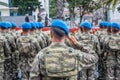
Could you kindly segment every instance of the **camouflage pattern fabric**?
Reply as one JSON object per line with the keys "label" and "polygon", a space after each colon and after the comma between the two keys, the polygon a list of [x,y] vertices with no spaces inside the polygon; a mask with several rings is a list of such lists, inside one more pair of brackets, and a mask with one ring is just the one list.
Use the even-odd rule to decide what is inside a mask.
{"label": "camouflage pattern fabric", "polygon": [[116,68],[116,74],[115,72],[116,76],[116,80],[119,80],[120,78],[120,51],[117,51],[116,54],[117,63]]}
{"label": "camouflage pattern fabric", "polygon": [[38,41],[40,46],[41,46],[42,49],[48,46],[49,44],[50,46],[50,38],[49,40],[48,35],[39,30],[40,31],[36,31],[36,37]]}
{"label": "camouflage pattern fabric", "polygon": [[24,35],[22,36],[17,39],[17,44],[20,55],[19,66],[20,70],[21,68],[22,73],[22,77],[23,79],[21,80],[29,80],[29,76],[30,78],[29,74],[31,66],[31,62],[32,63],[35,56],[40,50],[41,49],[39,45],[39,44],[36,39],[28,35]]}
{"label": "camouflage pattern fabric", "polygon": [[13,37],[14,41],[13,39],[15,45],[13,46],[16,46],[15,48],[16,48],[15,50],[12,50],[11,60],[11,64],[12,68],[11,66],[12,73],[12,76],[13,80],[16,80],[17,78],[18,68],[19,58],[19,54],[18,49],[17,51],[16,40],[19,36],[17,35],[15,30],[10,30],[8,34]]}
{"label": "camouflage pattern fabric", "polygon": [[[6,76],[7,77],[5,73],[7,72],[7,69],[6,69],[8,66],[6,64],[7,59],[9,59],[9,56],[8,56],[11,52],[9,45],[7,41],[4,36],[3,37],[0,33],[0,80],[6,80]],[[9,65],[9,64],[8,63],[8,65]]]}
{"label": "camouflage pattern fabric", "polygon": [[[9,58],[5,60],[5,63],[6,67],[5,65],[6,73],[5,71],[6,78],[5,76],[6,80],[10,79],[8,80],[13,80],[13,77],[11,77],[13,73],[12,69],[13,71],[13,68],[15,68],[13,64],[13,60],[12,62],[13,58],[12,56],[13,56],[15,51],[16,51],[17,48],[16,47],[15,38],[11,35],[9,31],[6,31],[8,32],[4,32],[0,34],[5,37],[5,38],[8,42],[11,52],[12,53],[6,55],[9,57]],[[14,75],[14,77],[15,77],[15,76]]]}
{"label": "camouflage pattern fabric", "polygon": [[52,77],[68,77],[73,76],[77,74],[77,68],[78,64],[77,66],[78,62],[77,64],[77,59],[76,55],[69,50],[69,52],[67,49],[63,48],[59,47],[61,48],[57,48],[53,49],[55,48],[51,49],[53,48],[48,48],[48,51],[44,54],[45,56],[44,55],[45,60],[44,58],[46,70],[47,76]]}
{"label": "camouflage pattern fabric", "polygon": [[[30,73],[31,79],[32,80],[38,80],[42,78],[44,80],[57,80],[55,79],[60,80],[64,80],[62,79],[67,80],[67,79],[72,80],[77,80],[77,75],[69,77],[65,77],[61,78],[61,76],[56,78],[52,77],[47,77],[46,67],[45,64],[46,64],[45,61],[45,53],[48,52],[52,53],[52,54],[56,53],[65,53],[63,54],[67,53],[66,54],[70,52],[70,53],[74,53],[74,55],[76,55],[78,63],[80,63],[77,65],[82,65],[77,67],[79,70],[83,67],[89,67],[95,64],[96,61],[97,63],[97,57],[93,55],[82,52],[79,50],[75,50],[72,48],[68,47],[63,43],[52,43],[50,46],[40,51],[36,57],[32,65],[31,74]],[[66,50],[67,52],[62,51],[62,49]],[[62,69],[67,69],[66,67],[64,67],[66,68],[62,67]],[[65,63],[63,66],[66,66]],[[40,74],[41,76],[38,75]],[[52,66],[54,66],[53,64]],[[75,74],[77,74],[76,72]],[[64,76],[66,76],[65,74]],[[58,49],[60,50],[57,50]],[[58,51],[60,52],[57,52]],[[82,66],[83,65],[85,66]]]}
{"label": "camouflage pattern fabric", "polygon": [[[85,50],[86,48],[88,51],[92,50],[97,52],[98,48],[96,48],[96,43],[98,46],[97,42],[98,44],[98,40],[97,37],[95,37],[92,35],[88,33],[85,32],[81,33],[81,34],[76,36],[77,40],[78,38],[79,43],[82,43]],[[82,68],[84,69],[80,72],[80,74],[78,78],[80,80],[95,80],[95,69],[96,71],[95,65],[93,66],[89,67],[91,68],[86,69]],[[93,54],[96,55],[97,57],[97,54]],[[77,34],[77,33],[76,32],[76,34]]]}
{"label": "camouflage pattern fabric", "polygon": [[104,51],[105,49],[104,45],[103,47],[103,42],[105,41],[103,41],[105,37],[107,34],[106,30],[104,29],[105,30],[102,29],[100,30],[96,32],[95,31],[95,36],[99,37],[98,38],[99,43],[100,45],[99,44],[100,49],[98,57],[99,57],[98,63],[98,67],[99,79],[101,80],[105,80],[105,79],[106,69],[105,71],[106,67],[104,61],[105,57],[103,53],[106,51]]}
{"label": "camouflage pattern fabric", "polygon": [[118,43],[120,39],[119,40],[119,35],[117,34],[113,34],[110,36],[105,38],[108,38],[104,40],[106,41],[104,41],[105,43],[104,47],[105,45],[107,50],[106,53],[107,51],[106,55],[107,53],[105,62],[106,66],[106,72],[107,72],[106,76],[106,80],[119,80],[120,78],[119,76],[120,70],[118,70],[119,68],[119,52],[120,54],[119,50],[120,51],[119,47],[119,43]]}

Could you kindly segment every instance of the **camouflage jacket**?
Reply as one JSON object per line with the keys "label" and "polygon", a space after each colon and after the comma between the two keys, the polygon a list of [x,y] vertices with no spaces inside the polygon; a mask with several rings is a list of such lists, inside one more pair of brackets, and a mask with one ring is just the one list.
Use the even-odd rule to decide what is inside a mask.
{"label": "camouflage jacket", "polygon": [[4,33],[2,33],[2,37],[3,35],[7,40],[11,50],[11,52],[15,52],[17,49],[16,42],[15,41],[15,37],[14,37],[8,32]]}
{"label": "camouflage jacket", "polygon": [[[94,55],[85,53],[80,51],[81,50],[76,50],[67,46],[63,43],[56,43],[58,42],[54,43],[56,42],[53,43],[48,47],[40,51],[35,58],[33,63],[30,75],[30,78],[31,76],[30,80],[40,80],[42,78],[44,80],[64,80],[58,77],[57,79],[55,78],[43,77],[46,76],[46,69],[44,60],[45,54],[48,50],[52,48],[52,50],[58,49],[59,47],[59,52],[60,50],[62,54],[62,51],[64,54],[64,50],[63,52],[62,49],[65,49],[69,51],[69,50],[74,53],[77,57],[77,60],[79,63],[77,67],[79,70],[84,67],[85,68],[86,67],[87,68],[95,64],[97,61],[98,60],[96,56]],[[69,80],[77,80],[77,75],[69,77]],[[54,51],[52,52],[51,50],[49,51],[53,53],[54,53]],[[41,77],[40,75],[41,73]]]}
{"label": "camouflage jacket", "polygon": [[0,40],[1,40],[3,41],[0,41],[1,43],[0,42],[0,47],[2,47],[4,48],[1,48],[0,53],[0,63],[3,59],[3,61],[8,58],[11,58],[9,57],[11,53],[10,47],[6,38],[0,34]]}
{"label": "camouflage jacket", "polygon": [[[27,35],[24,35],[18,38],[17,41],[17,47],[19,51],[20,61],[19,62],[19,66],[24,65],[23,68],[25,71],[26,71],[24,67],[24,66],[29,65],[30,67],[33,60],[36,55],[41,49],[37,40],[33,37],[30,37],[32,36],[25,34]],[[28,54],[26,54],[22,53],[23,50],[20,51],[21,46],[22,47],[21,45],[21,43],[22,45],[21,40],[27,40],[25,39],[30,39],[30,43],[29,41],[30,45],[28,48],[31,48],[28,50],[30,50]],[[29,70],[28,68],[27,70]],[[24,48],[22,48],[22,49],[23,49]]]}
{"label": "camouflage jacket", "polygon": [[[80,43],[82,47],[83,45],[84,49],[87,48],[85,49],[89,51],[89,49],[93,50],[94,51],[98,54],[100,54],[100,46],[97,36],[93,35],[89,34],[91,33],[84,33],[86,32],[81,33],[79,32],[75,34],[75,37],[79,43],[79,45]],[[66,41],[66,44],[69,46],[74,48],[74,46],[68,41]]]}

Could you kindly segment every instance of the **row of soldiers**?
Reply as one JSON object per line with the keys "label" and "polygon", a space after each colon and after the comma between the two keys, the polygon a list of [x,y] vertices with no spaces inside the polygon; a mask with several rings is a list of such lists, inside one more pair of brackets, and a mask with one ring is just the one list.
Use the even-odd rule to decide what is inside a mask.
{"label": "row of soldiers", "polygon": [[98,63],[91,67],[92,68],[84,69],[84,67],[82,71],[80,71],[80,75],[79,80],[96,80],[94,79],[103,80],[120,80],[120,42],[119,44],[120,40],[120,36],[119,32],[120,30],[120,26],[119,24],[114,22],[113,23],[105,22],[107,21],[102,21],[99,26],[100,28],[100,30],[96,32],[94,33],[96,34],[90,34],[90,31],[92,28],[91,24],[88,22],[84,22],[80,24],[80,30],[82,30],[76,33],[75,34],[76,39],[81,43],[83,43],[84,48],[87,47],[85,48],[90,48],[89,50],[91,49],[95,51],[99,59],[98,58]]}
{"label": "row of soldiers", "polygon": [[[43,27],[42,23],[38,22],[32,22],[28,23],[26,22],[22,24],[22,28],[23,30],[22,34],[18,33],[16,33],[15,28],[16,28],[16,24],[12,22],[0,22],[0,40],[1,44],[0,44],[2,48],[0,48],[1,63],[0,68],[1,73],[0,74],[0,80],[20,80],[22,77],[22,80],[29,80],[30,75],[30,71],[32,64],[34,58],[37,54],[42,49],[46,47],[51,44],[50,37],[50,36],[42,32],[41,29]],[[98,31],[94,34],[90,34],[90,31],[92,28],[91,24],[88,22],[84,22],[80,24],[80,30],[77,32],[76,32],[74,36],[82,47],[84,47],[84,49],[83,51],[94,55],[99,57],[98,62],[99,63],[97,63],[86,69],[87,68],[81,68],[83,69],[79,71],[78,80],[93,80],[97,79],[102,80],[119,80],[120,78],[120,62],[119,58],[120,50],[120,46],[119,40],[120,42],[119,36],[120,36],[119,32],[120,28],[119,24],[115,23],[103,22],[100,23],[100,30]],[[71,47],[77,49],[79,48],[74,47],[70,42],[66,40],[66,44]],[[57,24],[61,26],[59,23]],[[85,65],[80,65],[83,66]]]}
{"label": "row of soldiers", "polygon": [[[41,30],[43,27],[42,23],[40,22],[32,22],[28,23],[26,22],[21,25],[23,32],[21,33],[15,31],[17,30],[15,30],[17,26],[14,22],[2,21],[4,22],[0,22],[0,80],[19,80],[23,77],[25,77],[25,79],[28,79],[29,75],[29,71],[31,66],[30,64],[31,64],[36,54],[42,49],[46,47],[50,44],[49,36],[47,36],[45,32],[44,34]],[[31,47],[26,47],[29,45]],[[28,53],[30,54],[25,54]]]}

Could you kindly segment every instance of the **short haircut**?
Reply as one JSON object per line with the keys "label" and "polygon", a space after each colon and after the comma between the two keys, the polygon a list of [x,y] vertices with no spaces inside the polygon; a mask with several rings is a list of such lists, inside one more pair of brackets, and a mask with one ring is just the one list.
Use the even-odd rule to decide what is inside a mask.
{"label": "short haircut", "polygon": [[59,28],[55,27],[51,27],[51,32],[53,33],[54,37],[58,38],[56,39],[61,39],[66,36],[65,31]]}
{"label": "short haircut", "polygon": [[28,32],[30,30],[28,29],[29,30],[24,29],[23,28],[23,32]]}

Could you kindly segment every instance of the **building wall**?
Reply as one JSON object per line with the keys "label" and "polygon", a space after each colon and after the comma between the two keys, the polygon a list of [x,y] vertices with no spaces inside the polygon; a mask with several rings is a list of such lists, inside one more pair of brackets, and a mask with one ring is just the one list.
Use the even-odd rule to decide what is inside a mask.
{"label": "building wall", "polygon": [[2,9],[4,10],[0,10],[1,12],[1,16],[10,16],[10,13],[9,9]]}
{"label": "building wall", "polygon": [[[0,11],[1,15],[0,16],[10,16],[10,12],[8,7],[3,5],[0,5]],[[5,2],[3,3],[9,4],[9,1],[8,3],[9,0],[0,0],[0,2]],[[9,6],[9,5],[8,4],[8,6]]]}
{"label": "building wall", "polygon": [[[41,7],[43,10],[41,14],[43,15],[44,18],[47,13],[49,17],[49,0],[39,0],[41,3],[42,7]],[[37,15],[39,12],[39,10],[37,8],[35,12],[33,12],[34,17],[35,15],[35,19],[37,22]]]}

